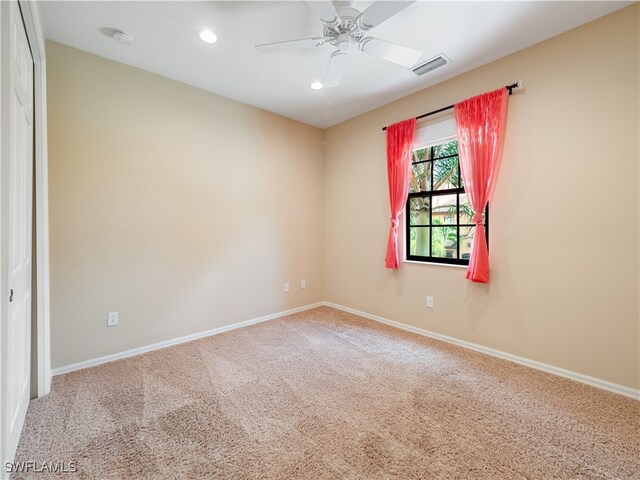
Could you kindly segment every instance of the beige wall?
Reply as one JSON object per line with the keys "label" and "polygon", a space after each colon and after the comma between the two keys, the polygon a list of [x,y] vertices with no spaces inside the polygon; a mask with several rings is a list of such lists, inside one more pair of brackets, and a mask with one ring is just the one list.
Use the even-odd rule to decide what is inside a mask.
{"label": "beige wall", "polygon": [[[51,240],[52,365],[60,366],[276,312],[322,300],[323,237],[322,131],[222,97],[49,41],[47,51]],[[120,326],[107,329],[108,311],[119,311]],[[283,282],[291,282],[291,293],[283,293]],[[300,279],[307,279],[307,290],[300,290]]]}
{"label": "beige wall", "polygon": [[[325,299],[343,305],[634,388],[639,387],[639,118],[638,3],[611,15],[346,122],[325,131]],[[500,179],[491,212],[490,229],[492,280],[488,286],[466,282],[464,268],[406,264],[396,273],[384,269],[384,258],[389,221],[383,126],[519,80],[526,82],[526,92],[510,97],[506,142]],[[435,309],[425,309],[425,295],[435,296]]]}

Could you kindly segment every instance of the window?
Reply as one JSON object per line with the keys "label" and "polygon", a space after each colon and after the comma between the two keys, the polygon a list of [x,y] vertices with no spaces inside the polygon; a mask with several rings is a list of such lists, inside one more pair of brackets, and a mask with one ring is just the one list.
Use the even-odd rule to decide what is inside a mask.
{"label": "window", "polygon": [[[458,161],[458,141],[452,139],[436,145],[416,149],[413,153],[410,191],[406,207],[406,260],[463,265],[468,265],[473,238],[476,228],[472,221],[473,212],[465,194]],[[483,214],[486,233],[488,242],[488,207]]]}

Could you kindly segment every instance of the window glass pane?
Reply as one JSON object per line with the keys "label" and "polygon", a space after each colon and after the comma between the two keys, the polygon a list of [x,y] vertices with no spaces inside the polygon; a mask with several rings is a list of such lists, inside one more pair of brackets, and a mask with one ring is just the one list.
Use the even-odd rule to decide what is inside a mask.
{"label": "window glass pane", "polygon": [[416,198],[410,198],[410,208],[409,212],[410,218],[410,225],[429,225],[429,198],[423,197]]}
{"label": "window glass pane", "polygon": [[458,158],[457,156],[455,157],[445,158],[433,161],[433,190],[441,190],[459,188],[459,181]]}
{"label": "window glass pane", "polygon": [[475,233],[476,227],[460,227],[460,238],[459,242],[460,246],[460,258],[464,260],[469,260],[470,256],[473,238]]}
{"label": "window glass pane", "polygon": [[425,163],[412,164],[412,174],[410,184],[410,193],[428,191],[431,189],[431,174],[432,162],[425,162]]}
{"label": "window glass pane", "polygon": [[453,141],[446,143],[434,146],[434,158],[437,158],[445,156],[456,155],[458,154],[458,140],[453,140]]}
{"label": "window glass pane", "polygon": [[442,258],[457,258],[457,227],[432,227],[432,256]]}
{"label": "window glass pane", "polygon": [[439,145],[433,147],[435,160],[442,157],[452,157],[434,161],[434,170],[433,189],[438,190],[455,188],[459,188],[460,183],[458,165],[458,143],[456,139],[454,141]]}
{"label": "window glass pane", "polygon": [[430,228],[426,227],[420,228],[410,227],[410,255],[415,256],[429,256]]}
{"label": "window glass pane", "polygon": [[466,195],[467,194],[460,194],[460,224],[471,224],[472,222],[473,210]]}
{"label": "window glass pane", "polygon": [[455,193],[450,195],[441,195],[432,197],[432,206],[433,210],[432,215],[432,219],[433,225],[455,225],[457,222],[457,197]]}
{"label": "window glass pane", "polygon": [[429,148],[423,148],[425,149],[414,150],[412,158],[412,162],[418,162],[428,160],[432,159],[431,158],[431,149]]}
{"label": "window glass pane", "polygon": [[[466,194],[460,194],[460,224],[473,224],[472,218],[473,214],[473,210],[467,198]],[[483,213],[483,221],[486,222],[486,209]]]}

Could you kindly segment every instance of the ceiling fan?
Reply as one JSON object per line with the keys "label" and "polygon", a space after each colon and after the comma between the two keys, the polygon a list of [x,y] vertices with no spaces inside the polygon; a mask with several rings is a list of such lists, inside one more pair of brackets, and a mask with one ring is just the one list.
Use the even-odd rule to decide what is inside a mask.
{"label": "ceiling fan", "polygon": [[408,68],[414,65],[421,56],[422,52],[408,47],[392,43],[378,38],[367,36],[368,31],[382,23],[412,4],[416,0],[404,1],[377,1],[362,12],[352,7],[350,2],[335,2],[335,6],[330,0],[315,0],[306,2],[323,23],[323,37],[316,37],[256,45],[255,48],[261,53],[270,53],[289,50],[319,47],[325,44],[329,44],[337,48],[331,56],[323,81],[323,87],[333,87],[340,84],[347,54],[352,47],[357,48],[365,53],[403,66]]}

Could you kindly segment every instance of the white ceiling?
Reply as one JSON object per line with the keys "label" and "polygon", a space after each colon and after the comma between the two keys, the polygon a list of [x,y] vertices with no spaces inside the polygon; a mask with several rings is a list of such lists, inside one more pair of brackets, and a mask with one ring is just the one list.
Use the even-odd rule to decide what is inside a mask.
{"label": "white ceiling", "polygon": [[[538,2],[417,2],[371,31],[371,35],[421,50],[424,54],[420,62],[444,52],[453,62],[421,77],[402,67],[355,51],[350,51],[341,86],[314,92],[308,86],[311,81],[322,78],[333,47],[327,45],[313,49],[261,55],[252,47],[257,44],[322,35],[322,25],[304,1],[142,2],[46,1],[39,4],[46,38],[161,75],[312,125],[325,128],[482,65],[617,10],[633,2]],[[213,45],[204,44],[196,36],[196,30],[207,25],[218,35],[219,41]],[[118,44],[109,35],[114,27],[134,36],[134,44],[129,47]],[[362,10],[372,3],[355,1],[352,6]],[[527,78],[504,78],[505,83]]]}

